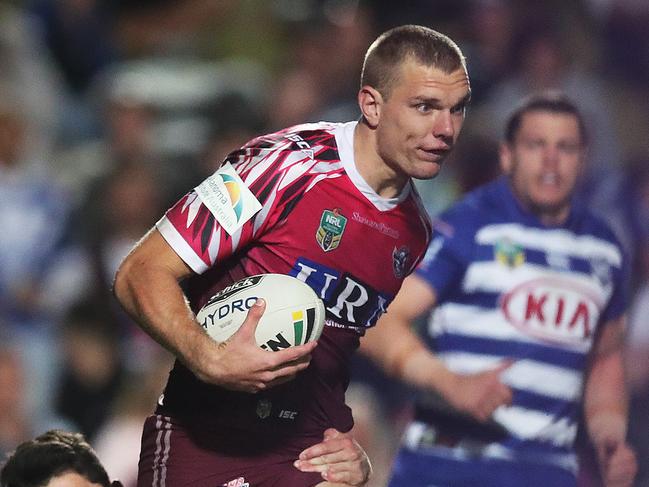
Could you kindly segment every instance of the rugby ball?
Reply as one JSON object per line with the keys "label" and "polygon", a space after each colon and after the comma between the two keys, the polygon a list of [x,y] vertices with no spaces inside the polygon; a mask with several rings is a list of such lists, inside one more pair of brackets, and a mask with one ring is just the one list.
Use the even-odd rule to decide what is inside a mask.
{"label": "rugby ball", "polygon": [[258,298],[263,298],[266,303],[266,308],[257,326],[255,336],[257,344],[264,350],[276,351],[318,339],[323,331],[325,313],[324,304],[310,286],[296,278],[281,274],[262,274],[247,277],[228,286],[217,293],[200,309],[196,316],[198,322],[214,340],[221,342],[226,340],[237,331],[244,321],[249,310]]}

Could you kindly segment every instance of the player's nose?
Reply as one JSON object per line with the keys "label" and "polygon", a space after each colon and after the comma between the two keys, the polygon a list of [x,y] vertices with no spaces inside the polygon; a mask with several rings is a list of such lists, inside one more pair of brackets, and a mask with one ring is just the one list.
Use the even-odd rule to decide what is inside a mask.
{"label": "player's nose", "polygon": [[544,165],[546,168],[555,169],[559,159],[559,152],[560,152],[558,148],[551,145],[544,146],[543,155],[543,159]]}
{"label": "player's nose", "polygon": [[433,135],[438,138],[451,138],[454,136],[455,128],[453,124],[452,117],[450,109],[445,109],[439,111],[435,119],[435,122],[433,126]]}

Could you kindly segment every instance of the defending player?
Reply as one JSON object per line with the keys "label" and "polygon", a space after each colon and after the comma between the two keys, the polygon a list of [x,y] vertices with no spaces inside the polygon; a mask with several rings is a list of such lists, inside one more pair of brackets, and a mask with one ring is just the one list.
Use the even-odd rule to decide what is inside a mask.
{"label": "defending player", "polygon": [[[352,415],[343,398],[348,381],[348,361],[365,330],[373,325],[425,251],[430,235],[429,223],[409,177],[434,178],[460,132],[470,92],[465,63],[459,48],[447,37],[425,27],[405,26],[386,32],[370,46],[365,59],[358,98],[362,120],[343,124],[322,123],[302,125],[257,138],[229,156],[219,170],[172,207],[123,262],[115,280],[116,297],[143,328],[178,357],[155,415],[145,422],[138,486],[187,485],[197,486],[240,485],[297,487],[318,485],[323,479],[359,486],[367,480],[368,464],[362,451],[345,432],[352,428]],[[272,353],[257,348],[252,334],[264,307],[263,301],[252,308],[243,327],[225,343],[214,342],[198,327],[193,314],[219,289],[244,276],[270,272],[290,274],[304,280],[323,298],[327,311],[326,326],[317,346],[309,344]]]}
{"label": "defending player", "polygon": [[[421,388],[422,392],[394,467],[391,486],[420,486],[575,487],[577,470],[574,441],[582,406],[588,431],[597,450],[606,486],[630,486],[636,469],[634,454],[626,442],[627,406],[621,352],[627,300],[625,293],[625,264],[621,247],[605,225],[572,197],[585,160],[586,135],[581,114],[570,101],[556,94],[543,94],[529,99],[510,117],[501,149],[501,165],[506,176],[475,191],[445,213],[434,226],[436,233],[423,264],[407,280],[379,324],[380,333],[368,332],[361,347],[395,375]],[[409,330],[413,320],[434,308],[426,330],[426,341],[435,355]],[[430,391],[436,390],[462,415],[441,406]]]}
{"label": "defending player", "polygon": [[50,430],[17,446],[16,450],[3,459],[3,464],[0,470],[0,487],[30,487],[34,486],[51,487],[122,487],[122,483],[116,480],[111,482],[107,473],[93,449],[82,434],[59,430]]}

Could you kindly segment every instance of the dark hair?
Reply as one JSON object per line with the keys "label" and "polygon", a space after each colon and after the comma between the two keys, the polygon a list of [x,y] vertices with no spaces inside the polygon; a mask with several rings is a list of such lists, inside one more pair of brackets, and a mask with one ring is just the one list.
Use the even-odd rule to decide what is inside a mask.
{"label": "dark hair", "polygon": [[93,483],[97,483],[103,487],[111,487],[107,473],[101,464],[94,451],[81,434],[57,430],[51,430],[31,440],[20,444],[10,457],[0,472],[0,486],[5,487],[41,487],[48,483],[51,479],[67,472],[75,472]]}
{"label": "dark hair", "polygon": [[412,59],[424,65],[438,68],[446,73],[450,73],[461,68],[466,69],[466,61],[460,49],[455,42],[445,35],[426,27],[415,25],[403,25],[389,30],[380,35],[371,45],[366,52],[361,75],[361,87],[368,85],[379,91],[384,97],[388,97],[399,75],[398,69],[405,60]]}
{"label": "dark hair", "polygon": [[506,124],[504,137],[506,142],[510,144],[513,143],[522,122],[524,115],[531,112],[547,112],[571,115],[575,117],[578,123],[582,145],[586,145],[588,141],[588,135],[582,113],[579,109],[566,95],[561,92],[555,91],[547,91],[539,93],[533,94],[524,99],[518,107],[511,114]]}

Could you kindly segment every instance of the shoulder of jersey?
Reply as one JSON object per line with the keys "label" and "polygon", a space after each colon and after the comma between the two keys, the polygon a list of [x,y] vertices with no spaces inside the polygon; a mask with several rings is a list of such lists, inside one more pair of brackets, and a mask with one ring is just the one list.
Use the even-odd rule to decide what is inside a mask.
{"label": "shoulder of jersey", "polygon": [[333,137],[333,132],[339,124],[331,122],[316,122],[314,123],[307,123],[291,126],[275,132],[261,135],[253,139],[244,146],[244,148],[271,148],[283,142],[288,142],[296,136],[307,133],[311,134],[318,131],[324,135],[329,134]]}
{"label": "shoulder of jersey", "polygon": [[[232,153],[228,159],[241,175],[244,180],[249,183],[248,174],[254,166],[258,168],[252,173],[255,180],[262,172],[267,177],[282,177],[273,175],[278,172],[290,175],[289,181],[309,175],[319,180],[325,177],[331,177],[344,171],[340,161],[340,155],[337,149],[334,130],[340,124],[328,123],[313,123],[291,127],[275,133],[264,135],[252,140],[239,150]],[[287,179],[280,185],[285,188]]]}
{"label": "shoulder of jersey", "polygon": [[576,217],[579,224],[579,233],[589,234],[593,236],[607,241],[615,245],[620,248],[620,250],[624,249],[624,245],[622,245],[621,240],[611,224],[605,219],[603,215],[587,207],[583,206],[581,208],[581,213]]}
{"label": "shoulder of jersey", "polygon": [[440,230],[440,225],[450,226],[454,227],[454,232],[469,233],[473,231],[488,219],[490,215],[494,214],[493,202],[489,198],[485,198],[484,193],[475,191],[466,195],[460,200],[444,211],[438,217],[433,219],[433,226],[436,230]]}

